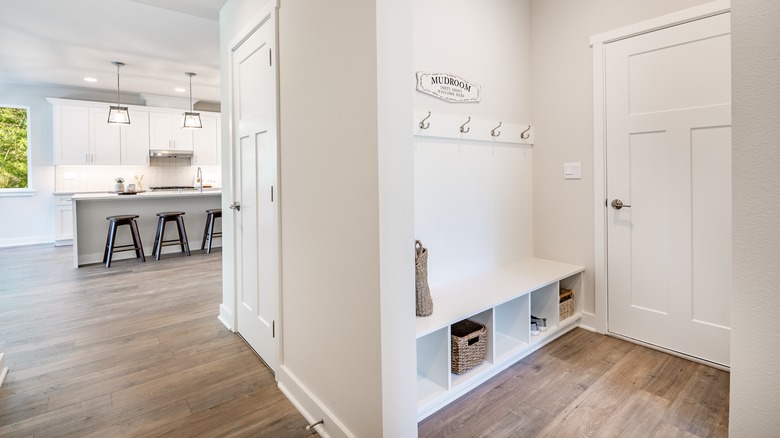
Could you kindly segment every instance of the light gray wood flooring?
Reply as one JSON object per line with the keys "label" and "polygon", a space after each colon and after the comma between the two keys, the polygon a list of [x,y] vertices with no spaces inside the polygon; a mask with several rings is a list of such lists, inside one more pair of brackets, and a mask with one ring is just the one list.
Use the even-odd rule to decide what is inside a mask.
{"label": "light gray wood flooring", "polygon": [[102,264],[73,269],[71,247],[54,248],[51,244],[0,249],[0,347],[10,371],[0,391],[0,437],[247,437],[251,436],[286,437],[317,436],[305,431],[306,422],[279,390],[272,375],[238,335],[231,333],[216,319],[221,300],[221,252],[204,253],[193,251],[193,256],[166,255],[158,262],[148,258],[145,264],[135,259],[114,261],[108,270]]}

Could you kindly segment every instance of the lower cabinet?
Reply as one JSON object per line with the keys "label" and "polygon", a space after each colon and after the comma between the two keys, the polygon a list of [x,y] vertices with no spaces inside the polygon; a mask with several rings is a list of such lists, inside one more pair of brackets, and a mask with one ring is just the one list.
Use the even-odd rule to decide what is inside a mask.
{"label": "lower cabinet", "polygon": [[54,232],[55,236],[55,246],[65,246],[73,244],[73,224],[72,201],[72,195],[54,195],[54,216],[55,228]]}
{"label": "lower cabinet", "polygon": [[[541,259],[531,258],[471,277],[440,286],[431,288],[435,311],[430,317],[417,317],[417,365],[418,421],[425,418],[549,342],[579,325],[581,317],[579,301],[581,293],[583,267]],[[450,325],[465,318],[486,326],[486,356],[484,362],[461,374],[450,373],[451,349]],[[575,314],[563,320],[559,319],[559,292],[561,288],[575,290]],[[546,319],[547,329],[536,334],[531,332],[531,316]]]}

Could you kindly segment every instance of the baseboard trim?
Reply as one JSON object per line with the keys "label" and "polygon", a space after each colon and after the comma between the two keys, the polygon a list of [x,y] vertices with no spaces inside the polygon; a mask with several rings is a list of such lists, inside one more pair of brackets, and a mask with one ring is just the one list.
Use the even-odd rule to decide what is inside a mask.
{"label": "baseboard trim", "polygon": [[219,312],[218,319],[228,330],[235,332],[232,326],[233,317],[232,313],[224,304],[220,304],[219,308]]}
{"label": "baseboard trim", "polygon": [[9,369],[5,365],[4,353],[0,353],[0,386],[1,388],[4,381],[4,380],[8,373]]}
{"label": "baseboard trim", "polygon": [[323,420],[323,424],[315,426],[314,430],[323,438],[354,438],[355,436],[349,430],[330,410],[325,407],[323,403],[306,388],[284,365],[280,365],[277,375],[278,386],[283,393],[310,424]]}

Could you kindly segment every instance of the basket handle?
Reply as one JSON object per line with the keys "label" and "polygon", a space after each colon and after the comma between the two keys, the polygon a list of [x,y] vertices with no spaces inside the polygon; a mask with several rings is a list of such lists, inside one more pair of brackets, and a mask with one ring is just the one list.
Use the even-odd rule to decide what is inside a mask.
{"label": "basket handle", "polygon": [[415,250],[416,254],[418,257],[422,255],[425,250],[420,240],[415,240]]}

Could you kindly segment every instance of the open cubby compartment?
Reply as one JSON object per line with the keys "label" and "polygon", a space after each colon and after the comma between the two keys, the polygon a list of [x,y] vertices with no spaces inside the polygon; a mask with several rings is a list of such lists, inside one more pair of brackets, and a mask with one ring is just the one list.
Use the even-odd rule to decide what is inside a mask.
{"label": "open cubby compartment", "polygon": [[450,381],[450,358],[449,327],[444,327],[417,339],[417,375],[418,405],[424,404],[429,400],[433,399],[443,394],[449,389]]}
{"label": "open cubby compartment", "polygon": [[502,362],[504,358],[510,357],[519,352],[527,346],[530,340],[530,314],[529,295],[527,294],[508,301],[495,307],[495,331],[494,335],[495,343],[495,354],[496,362]]}
{"label": "open cubby compartment", "polygon": [[[540,341],[549,335],[554,333],[559,324],[559,283],[555,282],[531,292],[530,297],[530,304],[531,312],[530,314],[538,318],[546,318],[547,326],[547,331],[540,331],[540,335],[531,335],[531,343],[535,343]],[[530,331],[530,316],[528,320],[529,329]]]}
{"label": "open cubby compartment", "polygon": [[[495,332],[493,323],[494,321],[493,309],[491,308],[477,314],[464,318],[481,324],[486,327],[486,353],[485,360],[480,364],[462,374],[457,374],[451,373],[451,382],[453,388],[466,383],[470,380],[477,377],[485,371],[489,370],[492,367],[494,359],[494,336]],[[448,368],[449,371],[449,363]]]}
{"label": "open cubby compartment", "polygon": [[560,281],[560,289],[566,288],[574,291],[574,316],[568,319],[576,318],[581,312],[582,307],[581,307],[583,292],[582,288],[583,286],[583,273],[581,272],[565,278]]}

